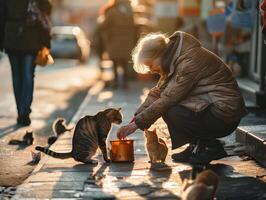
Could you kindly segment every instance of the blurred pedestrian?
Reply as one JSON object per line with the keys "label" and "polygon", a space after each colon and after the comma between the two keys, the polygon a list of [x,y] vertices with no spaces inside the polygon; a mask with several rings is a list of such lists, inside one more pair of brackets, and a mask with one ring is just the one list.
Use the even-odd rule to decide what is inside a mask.
{"label": "blurred pedestrian", "polygon": [[127,0],[109,0],[108,3],[101,8],[99,21],[104,43],[104,47],[105,47],[109,57],[109,59],[113,61],[113,67],[114,77],[113,86],[116,87],[118,86],[118,70],[117,72],[119,66],[123,68],[123,83],[122,87],[127,89],[128,69],[128,65],[130,58],[131,52],[135,45],[136,39],[136,32],[134,23],[133,14],[132,8],[130,2]]}
{"label": "blurred pedestrian", "polygon": [[5,50],[9,58],[11,64],[13,87],[16,103],[18,115],[17,120],[17,125],[26,126],[31,124],[30,116],[32,100],[33,100],[34,76],[35,68],[36,66],[35,61],[37,53],[42,47],[46,47],[50,48],[50,34],[45,20],[43,19],[51,13],[51,3],[47,0],[0,0],[0,6],[1,10],[0,15],[0,51]]}
{"label": "blurred pedestrian", "polygon": [[101,30],[99,24],[97,23],[94,31],[92,36],[91,45],[92,53],[96,56],[98,64],[100,71],[100,79],[102,79],[102,77],[104,70],[102,63],[102,59],[104,51],[104,45],[101,33]]}
{"label": "blurred pedestrian", "polygon": [[134,64],[134,69],[139,73],[159,73],[161,77],[157,85],[151,89],[145,101],[138,109],[135,113],[135,118],[127,125],[121,127],[117,132],[118,138],[123,139],[138,129],[142,130],[147,129],[161,116],[166,123],[171,137],[172,145],[172,150],[188,143],[191,144],[182,152],[172,155],[173,160],[181,162],[190,162],[193,164],[206,164],[213,160],[219,159],[227,155],[221,143],[217,138],[225,137],[233,132],[239,124],[240,120],[246,113],[244,101],[237,83],[228,67],[218,56],[201,46],[201,43],[193,36],[184,32],[178,31],[168,38],[162,34],[150,34],[140,40],[137,45],[132,55]]}

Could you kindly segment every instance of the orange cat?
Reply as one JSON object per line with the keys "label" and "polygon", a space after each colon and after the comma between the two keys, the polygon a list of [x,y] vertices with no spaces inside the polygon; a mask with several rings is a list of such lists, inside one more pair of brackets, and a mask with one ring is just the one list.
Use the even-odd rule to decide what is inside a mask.
{"label": "orange cat", "polygon": [[181,198],[183,199],[181,200],[213,200],[215,195],[216,190],[219,182],[219,178],[218,177],[213,171],[209,170],[206,170],[200,173],[199,173],[195,180],[189,180],[185,179],[183,185],[182,194]]}
{"label": "orange cat", "polygon": [[152,132],[146,129],[143,131],[145,132],[146,140],[146,149],[150,159],[151,164],[152,163],[157,163],[164,162],[166,158],[168,151],[167,145],[166,145],[165,141],[158,137],[156,133],[156,129],[155,128]]}

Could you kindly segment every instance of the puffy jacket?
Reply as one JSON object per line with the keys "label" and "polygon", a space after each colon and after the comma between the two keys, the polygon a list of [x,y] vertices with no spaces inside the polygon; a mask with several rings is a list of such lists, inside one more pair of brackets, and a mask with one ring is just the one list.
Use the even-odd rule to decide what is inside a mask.
{"label": "puffy jacket", "polygon": [[[167,112],[170,107],[177,105],[181,105],[195,112],[199,112],[211,105],[211,111],[213,114],[226,122],[234,122],[238,120],[246,114],[246,111],[243,98],[240,92],[240,90],[228,66],[217,56],[208,50],[201,46],[200,42],[191,35],[183,32],[175,32],[170,38],[167,51],[167,55],[162,57],[162,64],[165,60],[169,60],[169,72],[166,78],[160,80],[156,87],[152,88],[144,102],[135,113],[135,122],[140,129],[148,128],[160,117]],[[176,50],[179,45],[180,51]],[[181,43],[181,33],[183,38]]]}
{"label": "puffy jacket", "polygon": [[[3,11],[4,12],[0,12],[0,22],[1,30],[0,37],[0,43],[1,47],[7,51],[18,52],[35,52],[39,50],[43,46],[50,47],[50,40],[44,37],[42,30],[39,26],[30,26],[25,23],[27,11],[29,0],[0,0],[0,6]],[[49,0],[36,0],[37,4],[41,11],[47,13],[45,14],[50,14],[51,10],[51,5]]]}

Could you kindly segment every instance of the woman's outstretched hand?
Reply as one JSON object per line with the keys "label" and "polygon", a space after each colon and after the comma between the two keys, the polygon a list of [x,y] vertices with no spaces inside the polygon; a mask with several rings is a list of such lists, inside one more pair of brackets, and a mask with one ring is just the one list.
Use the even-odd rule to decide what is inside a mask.
{"label": "woman's outstretched hand", "polygon": [[136,124],[134,123],[136,122],[132,122],[128,124],[119,128],[116,134],[118,135],[116,136],[120,139],[124,139],[129,135],[136,131],[138,128]]}

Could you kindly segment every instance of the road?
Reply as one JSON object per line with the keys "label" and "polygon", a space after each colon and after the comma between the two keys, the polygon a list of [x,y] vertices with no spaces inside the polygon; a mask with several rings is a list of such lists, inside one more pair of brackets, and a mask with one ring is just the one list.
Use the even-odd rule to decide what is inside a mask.
{"label": "road", "polygon": [[[34,165],[29,164],[31,160],[31,152],[34,148],[35,145],[47,145],[47,137],[52,136],[51,124],[58,117],[64,117],[68,120],[71,118],[79,106],[86,94],[89,86],[90,86],[97,76],[98,70],[92,64],[80,65],[74,60],[62,60],[56,61],[54,65],[48,66],[44,68],[36,67],[34,97],[31,116],[32,122],[31,127],[18,128],[16,125],[16,119],[17,115],[11,80],[11,73],[8,58],[3,58],[0,62],[0,100],[1,98],[0,108],[0,186],[15,186],[23,182],[30,172],[34,169]],[[7,144],[12,139],[21,139],[27,130],[33,130],[34,134],[34,145],[27,147]]]}

